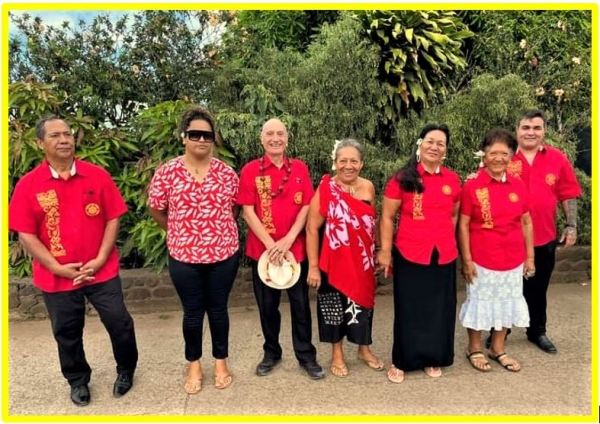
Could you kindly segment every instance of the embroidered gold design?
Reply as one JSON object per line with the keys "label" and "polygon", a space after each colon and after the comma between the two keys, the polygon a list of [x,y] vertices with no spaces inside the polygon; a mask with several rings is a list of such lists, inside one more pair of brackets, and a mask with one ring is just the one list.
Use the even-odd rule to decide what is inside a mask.
{"label": "embroidered gold design", "polygon": [[301,192],[296,192],[294,196],[294,202],[297,206],[298,205],[302,204],[303,197],[303,193]]}
{"label": "embroidered gold design", "polygon": [[509,194],[509,200],[514,203],[518,202],[519,198],[519,197],[516,193],[512,192],[510,193]]}
{"label": "embroidered gold design", "polygon": [[442,190],[443,194],[448,195],[452,194],[452,188],[448,185],[444,185],[442,188]]}
{"label": "embroidered gold design", "polygon": [[415,192],[413,196],[413,219],[416,220],[424,220],[422,200],[423,194],[421,193],[417,193]]}
{"label": "embroidered gold design", "polygon": [[550,186],[554,185],[556,181],[556,177],[554,174],[550,173],[551,174],[547,174],[545,178],[545,182]]}
{"label": "embroidered gold design", "polygon": [[50,242],[50,253],[55,257],[66,256],[66,251],[62,245],[61,241],[59,224],[60,226],[60,214],[58,209],[59,205],[57,195],[55,190],[51,190],[41,193],[37,193],[36,197],[41,208],[46,213],[45,222],[46,227]]}
{"label": "embroidered gold design", "polygon": [[493,221],[490,204],[489,197],[489,192],[487,188],[480,189],[476,189],[476,196],[481,206],[481,210],[482,216],[483,221],[482,228],[486,228],[490,229],[493,228]]}
{"label": "embroidered gold design", "polygon": [[519,159],[515,161],[511,161],[507,166],[507,173],[512,176],[515,177],[520,178],[522,173],[522,163]]}
{"label": "embroidered gold design", "polygon": [[277,231],[273,223],[272,208],[271,181],[270,176],[260,176],[255,178],[255,181],[260,201],[261,217],[261,221],[268,234],[273,234]]}
{"label": "embroidered gold design", "polygon": [[98,204],[94,203],[89,203],[91,204],[86,205],[85,210],[86,215],[90,216],[95,216],[99,214],[100,210],[100,208]]}

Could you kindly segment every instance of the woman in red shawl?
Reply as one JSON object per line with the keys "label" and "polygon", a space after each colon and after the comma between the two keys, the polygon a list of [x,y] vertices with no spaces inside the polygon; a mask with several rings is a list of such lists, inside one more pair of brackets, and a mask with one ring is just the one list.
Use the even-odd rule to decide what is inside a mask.
{"label": "woman in red shawl", "polygon": [[[376,287],[374,258],[376,218],[374,185],[368,180],[358,176],[363,166],[363,146],[354,139],[345,139],[336,143],[333,153],[335,176],[324,175],[310,205],[307,226],[307,254],[309,262],[308,284],[318,289],[317,310],[320,342],[332,343],[332,354],[331,373],[337,377],[346,377],[348,373],[343,351],[343,341],[344,335],[351,342],[359,345],[357,357],[374,370],[384,370],[384,364],[370,351],[374,300]],[[322,246],[319,253],[319,229],[325,224]]]}

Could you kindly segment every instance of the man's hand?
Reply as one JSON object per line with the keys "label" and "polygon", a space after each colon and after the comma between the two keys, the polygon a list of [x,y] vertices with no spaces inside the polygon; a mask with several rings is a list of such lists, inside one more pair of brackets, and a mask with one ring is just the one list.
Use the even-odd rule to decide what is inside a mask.
{"label": "man's hand", "polygon": [[55,268],[51,270],[53,274],[65,278],[73,280],[73,285],[77,285],[85,282],[94,281],[93,273],[90,269],[84,270],[82,268],[83,263],[79,262],[77,263],[58,264]]}
{"label": "man's hand", "polygon": [[576,243],[577,239],[577,232],[576,228],[571,226],[568,226],[564,228],[563,232],[559,241],[560,244],[565,243],[563,244],[565,245],[560,248],[566,249],[570,248],[572,246]]}
{"label": "man's hand", "polygon": [[273,242],[274,243],[267,247],[268,255],[270,262],[276,265],[281,265],[281,264],[285,258],[285,256],[291,247],[294,240],[290,240],[287,236]]}

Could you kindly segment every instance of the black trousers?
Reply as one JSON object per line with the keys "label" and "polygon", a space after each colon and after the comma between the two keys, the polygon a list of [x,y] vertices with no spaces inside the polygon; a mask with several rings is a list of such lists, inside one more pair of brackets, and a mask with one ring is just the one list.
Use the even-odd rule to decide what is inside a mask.
{"label": "black trousers", "polygon": [[[312,322],[308,292],[308,286],[306,282],[308,271],[308,263],[306,259],[301,264],[301,270],[299,281],[287,291],[290,304],[292,329],[292,339],[295,355],[300,364],[316,361],[316,349],[312,343]],[[278,359],[282,357],[282,348],[279,342],[279,336],[281,325],[281,316],[279,310],[281,295],[281,290],[274,289],[264,284],[258,274],[258,262],[251,260],[254,293],[259,309],[261,326],[265,340],[263,346],[265,358]]]}
{"label": "black trousers", "polygon": [[183,335],[185,343],[185,358],[189,361],[196,361],[202,357],[202,335],[204,315],[208,315],[212,344],[212,356],[217,359],[224,359],[228,357],[228,343],[230,326],[228,312],[228,300],[237,272],[239,264],[239,252],[235,252],[231,257],[219,262],[204,264],[189,263],[181,262],[169,256],[168,266],[171,279],[178,294],[183,308]]}
{"label": "black trousers", "polygon": [[530,325],[527,331],[528,337],[534,337],[546,333],[546,326],[547,318],[546,314],[547,304],[547,292],[550,280],[555,264],[557,242],[553,241],[545,245],[534,247],[535,261],[535,267],[536,271],[535,276],[528,279],[523,279],[523,293],[528,306],[530,318]]}
{"label": "black trousers", "polygon": [[97,311],[102,322],[109,334],[112,345],[113,354],[117,364],[116,369],[118,373],[125,372],[134,373],[137,364],[138,356],[133,320],[124,303],[120,277],[118,276],[109,281],[82,287],[73,291],[53,293],[43,292],[43,296],[50,318],[54,337],[57,343],[60,363],[62,373],[72,387],[90,383],[91,369],[85,357],[83,342],[83,332],[85,317],[85,298],[87,298]]}

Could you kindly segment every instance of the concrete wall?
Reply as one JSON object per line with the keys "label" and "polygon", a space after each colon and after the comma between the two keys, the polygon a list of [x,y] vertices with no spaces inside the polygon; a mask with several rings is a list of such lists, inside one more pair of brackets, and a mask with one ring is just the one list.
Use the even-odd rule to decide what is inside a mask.
{"label": "concrete wall", "polygon": [[[147,269],[123,270],[121,275],[125,300],[129,309],[133,313],[166,311],[179,310],[181,305],[167,272],[158,273]],[[47,312],[39,289],[33,286],[30,278],[17,278],[11,277],[9,284],[9,319],[42,319],[47,317]],[[591,248],[587,246],[576,246],[566,251],[558,251],[557,260],[551,283],[570,283],[585,282],[591,280]],[[251,271],[247,268],[240,268],[230,298],[230,306],[237,306],[254,305],[254,299],[252,289]],[[381,278],[379,282],[378,294],[392,294],[391,278],[385,279]],[[464,282],[460,274],[460,263],[457,267],[459,275],[459,289],[464,289]],[[88,304],[88,313],[95,314],[93,308]],[[313,289],[310,294],[314,296]]]}

